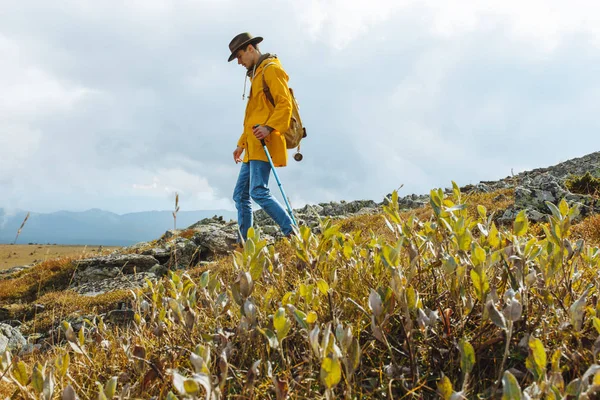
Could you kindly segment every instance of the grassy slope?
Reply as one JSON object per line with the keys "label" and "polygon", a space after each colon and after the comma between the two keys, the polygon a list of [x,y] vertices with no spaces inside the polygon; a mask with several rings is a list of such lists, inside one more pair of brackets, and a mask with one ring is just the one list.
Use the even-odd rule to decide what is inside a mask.
{"label": "grassy slope", "polygon": [[[16,266],[27,265],[61,257],[69,257],[76,258],[97,255],[99,250],[98,246],[89,247],[85,246],[57,245],[45,245],[39,244],[23,245],[19,244],[15,245],[5,244],[0,244],[0,270],[7,269]],[[119,247],[102,247],[103,251],[112,251]]]}
{"label": "grassy slope", "polygon": [[[383,215],[351,217],[323,235],[305,234],[302,240],[278,242],[267,259],[259,241],[236,257],[242,270],[252,271],[264,264],[273,270],[254,280],[250,294],[257,311],[256,320],[240,314],[240,307],[232,299],[223,311],[217,296],[225,291],[232,298],[232,289],[246,283],[229,258],[223,258],[203,276],[204,268],[190,269],[182,279],[166,280],[145,297],[149,304],[142,324],[130,330],[93,328],[86,332],[87,356],[71,353],[72,363],[80,366],[69,370],[71,378],[58,385],[61,390],[69,381],[79,394],[95,397],[96,381],[105,382],[112,376],[119,376],[119,389],[126,383],[132,385],[132,396],[166,395],[173,388],[167,370],[173,368],[190,377],[193,368],[188,353],[197,343],[212,349],[210,372],[219,377],[219,353],[226,348],[235,349],[227,355],[228,375],[223,388],[232,398],[275,397],[272,380],[266,376],[265,363],[270,359],[280,387],[288,387],[293,398],[318,398],[325,393],[321,360],[312,355],[307,333],[289,310],[283,313],[286,324],[280,325],[279,306],[289,304],[317,320],[307,323],[310,330],[334,320],[349,328],[362,348],[361,365],[353,375],[345,373],[333,392],[342,397],[346,387],[357,397],[381,397],[391,392],[397,399],[410,393],[411,388],[426,398],[434,397],[443,372],[456,391],[465,388],[470,395],[489,393],[502,362],[506,335],[485,315],[471,271],[479,271],[471,251],[454,250],[452,240],[422,226],[402,235],[387,228]],[[498,294],[497,308],[507,304],[501,300],[518,277],[519,267],[537,276],[525,292],[518,293],[518,301],[524,306],[523,317],[514,323],[509,354],[503,369],[514,368],[525,374],[518,377],[522,387],[531,384],[533,376],[526,366],[527,348],[518,344],[528,333],[542,339],[548,359],[558,350],[561,376],[566,382],[581,375],[593,361],[592,344],[597,335],[592,324],[596,303],[591,303],[582,330],[564,326],[570,319],[568,310],[590,282],[598,288],[594,262],[584,260],[583,252],[562,264],[570,271],[577,270],[580,277],[577,281],[549,268],[545,253],[521,267],[507,257],[487,268],[488,291]],[[44,263],[14,280],[0,283],[0,305],[10,304],[16,318],[32,317],[28,304],[34,301],[46,306],[27,326],[31,329],[46,329],[52,321],[76,313],[102,312],[131,294],[120,292],[92,299],[61,291],[68,285],[74,266],[68,259]],[[461,200],[469,205],[462,217],[478,218],[477,204],[485,205],[489,213],[506,208],[512,201],[511,190],[471,196]],[[600,244],[600,217],[591,216],[570,228],[570,240],[584,238],[589,247]],[[489,264],[493,253],[508,255],[516,244],[512,235],[503,235],[497,246],[487,242],[472,225],[473,237],[486,250]],[[30,373],[35,361],[51,363],[64,355],[68,347],[58,346],[45,353],[25,356],[25,366]],[[462,280],[455,280],[458,272],[448,275],[446,266],[432,255],[446,250],[464,268]],[[268,347],[265,328],[276,332],[289,322],[290,328],[278,349]],[[421,222],[436,218],[432,207],[396,215],[404,224],[414,214]],[[371,289],[379,290],[383,310],[372,327],[370,305],[376,304]],[[461,339],[471,344],[476,361],[466,381],[463,368],[468,365],[468,346],[458,350]],[[168,305],[166,317],[161,317],[161,299],[173,298],[180,305],[181,316]],[[440,319],[427,328],[420,312],[437,311]],[[138,362],[124,343],[144,350],[146,362]],[[435,238],[417,248],[409,246],[417,235]],[[256,360],[262,359],[260,376],[252,378],[251,367]],[[13,383],[0,388],[0,397],[17,390]],[[349,351],[339,338],[334,338],[343,355]],[[544,248],[549,245],[541,237],[531,244]],[[529,232],[543,234],[543,227],[530,227]],[[195,322],[193,328],[185,328],[186,317]],[[384,259],[393,259],[397,268],[391,269]],[[548,370],[547,379],[557,372]],[[219,327],[222,334],[212,337]],[[191,313],[184,308],[191,303]],[[14,305],[19,298],[24,304]],[[323,281],[330,289],[324,291]]]}

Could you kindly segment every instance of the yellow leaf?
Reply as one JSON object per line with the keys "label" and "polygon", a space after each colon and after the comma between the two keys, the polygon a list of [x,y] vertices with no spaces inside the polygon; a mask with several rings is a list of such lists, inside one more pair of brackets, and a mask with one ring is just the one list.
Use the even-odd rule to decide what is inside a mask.
{"label": "yellow leaf", "polygon": [[597,372],[594,376],[593,381],[593,385],[600,385],[600,372]]}
{"label": "yellow leaf", "polygon": [[323,279],[319,279],[317,282],[317,286],[320,292],[324,295],[326,295],[329,289],[329,286],[327,282]]}
{"label": "yellow leaf", "polygon": [[532,336],[531,336],[528,343],[529,347],[529,355],[526,361],[526,365],[528,369],[532,372],[536,380],[539,380],[543,378],[546,370],[547,358],[543,344],[540,340]]}
{"label": "yellow leaf", "polygon": [[410,311],[412,311],[416,308],[418,299],[417,298],[417,293],[413,287],[409,286],[406,292],[406,294],[407,304]]}
{"label": "yellow leaf", "polygon": [[484,264],[486,260],[486,253],[484,249],[480,246],[477,243],[471,257],[474,265],[477,266]]}
{"label": "yellow leaf", "polygon": [[299,293],[302,297],[306,297],[308,293],[309,289],[307,285],[304,284],[300,284],[299,289]]}
{"label": "yellow leaf", "polygon": [[323,359],[321,366],[320,375],[321,381],[326,388],[330,389],[339,383],[341,379],[341,366],[340,362],[338,358],[332,355],[329,355]]}
{"label": "yellow leaf", "polygon": [[191,395],[196,394],[200,391],[200,387],[198,383],[195,380],[191,379],[185,379],[183,382],[183,386],[186,394],[190,394]]}
{"label": "yellow leaf", "polygon": [[513,225],[514,229],[514,234],[517,236],[521,236],[525,234],[527,232],[528,228],[528,220],[524,210],[522,210],[517,216],[515,220]]}
{"label": "yellow leaf", "polygon": [[453,393],[453,389],[452,384],[450,380],[447,376],[443,376],[441,380],[438,382],[437,387],[439,393],[443,400],[449,400],[451,397]]}
{"label": "yellow leaf", "polygon": [[497,229],[495,223],[492,223],[487,240],[490,245],[495,248],[499,246],[500,242],[498,230]]}
{"label": "yellow leaf", "polygon": [[593,325],[594,327],[600,335],[600,319],[596,317],[593,317]]}
{"label": "yellow leaf", "polygon": [[26,370],[26,366],[24,362],[23,361],[19,361],[13,369],[12,374],[15,379],[23,386],[26,386],[28,382],[29,378],[29,377]]}
{"label": "yellow leaf", "polygon": [[44,368],[42,366],[38,361],[33,368],[32,377],[32,384],[34,391],[38,394],[42,393],[43,387],[44,378],[42,369]]}
{"label": "yellow leaf", "polygon": [[318,317],[315,311],[310,311],[307,316],[306,319],[307,322],[312,324],[312,323],[316,322]]}
{"label": "yellow leaf", "polygon": [[489,289],[489,283],[486,275],[483,269],[477,270],[479,269],[473,269],[470,271],[470,275],[473,281],[473,284],[477,298],[483,303],[485,302],[485,297]]}
{"label": "yellow leaf", "polygon": [[470,373],[475,363],[475,355],[473,346],[467,341],[462,338],[459,342],[459,348],[461,355],[461,361],[460,363],[463,373]]}
{"label": "yellow leaf", "polygon": [[83,324],[79,331],[78,336],[79,341],[79,345],[82,346],[85,344],[84,328]]}
{"label": "yellow leaf", "polygon": [[282,300],[282,304],[283,306],[287,306],[287,304],[292,304],[294,303],[294,299],[293,297],[295,294],[295,292],[288,292],[283,296]]}
{"label": "yellow leaf", "polygon": [[486,208],[482,205],[478,205],[477,208],[478,213],[480,217],[484,222],[487,217],[487,212]]}
{"label": "yellow leaf", "polygon": [[564,218],[565,215],[566,217],[569,212],[569,207],[565,199],[563,198],[559,204],[559,210],[561,214]]}
{"label": "yellow leaf", "polygon": [[276,331],[278,332],[282,331],[285,327],[286,322],[285,309],[282,307],[280,307],[275,314],[273,318],[273,325]]}
{"label": "yellow leaf", "polygon": [[561,351],[562,350],[559,349],[555,350],[551,358],[551,365],[552,371],[556,372],[560,372],[560,359],[562,355]]}

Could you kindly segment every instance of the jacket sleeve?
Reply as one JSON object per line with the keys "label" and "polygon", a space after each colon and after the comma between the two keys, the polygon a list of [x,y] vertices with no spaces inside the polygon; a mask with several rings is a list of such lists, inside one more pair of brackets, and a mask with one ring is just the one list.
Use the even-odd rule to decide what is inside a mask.
{"label": "jacket sleeve", "polygon": [[247,137],[246,139],[247,134],[244,132],[243,132],[238,140],[237,145],[239,147],[246,149],[247,141]]}
{"label": "jacket sleeve", "polygon": [[275,103],[275,106],[273,111],[264,125],[269,126],[283,134],[289,128],[290,120],[292,113],[292,102],[290,92],[287,83],[288,77],[285,71],[280,66],[274,66],[263,69],[265,80]]}

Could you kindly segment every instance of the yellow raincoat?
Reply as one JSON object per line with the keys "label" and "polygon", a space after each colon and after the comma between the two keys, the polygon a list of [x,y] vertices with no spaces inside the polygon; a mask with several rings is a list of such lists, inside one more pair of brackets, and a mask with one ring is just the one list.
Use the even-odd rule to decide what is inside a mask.
{"label": "yellow raincoat", "polygon": [[[289,78],[276,57],[270,57],[265,59],[257,66],[251,79],[251,88],[248,102],[246,107],[243,132],[238,141],[237,145],[245,149],[243,161],[255,160],[268,161],[267,157],[260,141],[254,136],[252,127],[257,124],[266,125],[275,129],[264,139],[275,167],[287,166],[287,151],[284,133],[289,127],[292,111],[292,100],[287,83]],[[269,101],[263,91],[263,72],[268,87],[275,102],[275,108]]]}

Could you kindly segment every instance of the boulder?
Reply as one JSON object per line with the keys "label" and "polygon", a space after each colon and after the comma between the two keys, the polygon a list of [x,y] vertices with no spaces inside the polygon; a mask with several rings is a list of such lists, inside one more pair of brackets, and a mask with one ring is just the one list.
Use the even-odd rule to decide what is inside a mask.
{"label": "boulder", "polygon": [[4,323],[0,323],[0,353],[4,353],[6,350],[10,351],[26,349],[27,345],[27,341],[18,329],[9,325]]}
{"label": "boulder", "polygon": [[73,282],[77,285],[88,282],[93,282],[115,277],[124,274],[130,274],[148,271],[154,266],[158,264],[158,260],[149,255],[129,254],[112,254],[107,256],[84,259],[78,262]]}
{"label": "boulder", "polygon": [[[153,282],[157,282],[157,275],[152,272],[143,272],[129,275],[121,275],[94,281],[91,281],[73,286],[70,289],[84,296],[96,296],[105,293],[122,289],[133,289],[142,288],[147,285],[146,278]],[[160,266],[157,263],[156,266]]]}
{"label": "boulder", "polygon": [[212,259],[217,255],[223,255],[228,253],[233,245],[237,242],[237,222],[233,221],[225,222],[221,217],[205,218],[187,229],[193,229],[195,232],[191,240],[198,246],[200,260],[206,261]]}

